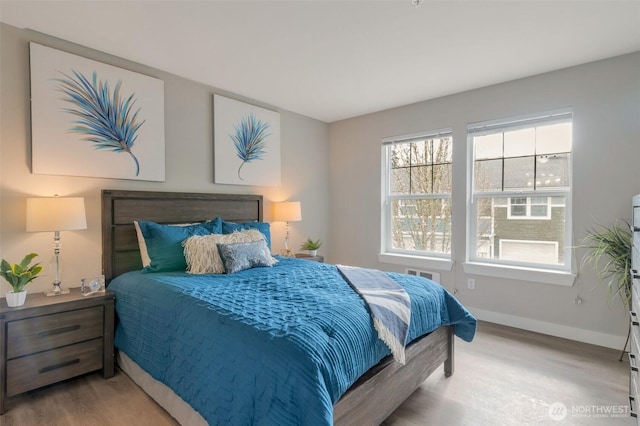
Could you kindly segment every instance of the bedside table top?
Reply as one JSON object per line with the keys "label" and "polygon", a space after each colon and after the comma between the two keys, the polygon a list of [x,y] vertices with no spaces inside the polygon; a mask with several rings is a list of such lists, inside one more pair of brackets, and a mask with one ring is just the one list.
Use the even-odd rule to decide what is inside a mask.
{"label": "bedside table top", "polygon": [[324,262],[324,257],[321,255],[311,256],[305,253],[296,253],[295,256],[296,258],[320,262]]}
{"label": "bedside table top", "polygon": [[0,298],[0,313],[8,313],[60,304],[83,301],[91,301],[97,299],[113,299],[115,296],[113,292],[106,290],[105,293],[99,293],[86,296],[82,295],[79,287],[75,288],[70,288],[70,293],[56,296],[47,296],[42,292],[28,293],[24,305],[17,307],[8,307],[6,300],[6,298]]}

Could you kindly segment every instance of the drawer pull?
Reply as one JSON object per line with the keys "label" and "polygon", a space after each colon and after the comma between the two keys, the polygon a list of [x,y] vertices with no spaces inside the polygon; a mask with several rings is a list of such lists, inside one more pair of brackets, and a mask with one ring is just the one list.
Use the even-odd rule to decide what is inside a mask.
{"label": "drawer pull", "polygon": [[47,372],[66,367],[71,365],[78,364],[80,361],[79,357],[75,359],[62,363],[53,365],[45,367],[39,370],[38,369],[39,374],[47,373]]}
{"label": "drawer pull", "polygon": [[638,370],[638,368],[636,364],[636,357],[634,354],[630,353],[628,354],[629,358],[629,359],[631,370],[637,372]]}
{"label": "drawer pull", "polygon": [[72,325],[74,326],[69,326],[47,331],[41,332],[39,334],[40,337],[45,337],[60,334],[66,333],[72,331],[79,330],[81,327],[81,325]]}
{"label": "drawer pull", "polygon": [[640,325],[640,323],[638,319],[637,315],[634,311],[630,311],[631,323],[632,325],[636,326]]}

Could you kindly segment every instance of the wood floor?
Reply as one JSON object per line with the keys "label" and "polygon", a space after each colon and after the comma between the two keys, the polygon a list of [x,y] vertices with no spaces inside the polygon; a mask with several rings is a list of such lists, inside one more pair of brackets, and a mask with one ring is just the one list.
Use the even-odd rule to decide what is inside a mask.
{"label": "wood floor", "polygon": [[[469,344],[457,339],[455,374],[445,379],[442,369],[436,372],[383,424],[387,426],[435,426],[584,425],[634,425],[627,412],[628,378],[628,361],[619,362],[617,351],[487,323],[480,323],[475,341]],[[104,380],[100,374],[92,374],[9,400],[6,414],[0,417],[0,426],[45,425],[49,426],[132,425],[176,425],[175,421],[118,370],[112,379]]]}

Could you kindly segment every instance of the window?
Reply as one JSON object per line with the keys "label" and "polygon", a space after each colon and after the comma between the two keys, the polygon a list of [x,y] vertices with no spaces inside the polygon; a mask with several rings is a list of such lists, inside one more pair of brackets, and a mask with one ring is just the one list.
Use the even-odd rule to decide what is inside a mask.
{"label": "window", "polygon": [[509,197],[509,204],[508,219],[532,219],[536,220],[545,219],[551,219],[549,204],[549,197]]}
{"label": "window", "polygon": [[571,218],[570,214],[571,180],[572,113],[567,110],[542,115],[517,119],[472,124],[468,128],[472,167],[471,186],[471,206],[468,211],[470,227],[468,257],[470,261],[566,271],[571,271],[570,243],[571,239]]}
{"label": "window", "polygon": [[424,256],[451,257],[451,198],[452,176],[452,145],[451,130],[385,139],[383,143],[383,200],[382,249],[383,253],[411,254]]}

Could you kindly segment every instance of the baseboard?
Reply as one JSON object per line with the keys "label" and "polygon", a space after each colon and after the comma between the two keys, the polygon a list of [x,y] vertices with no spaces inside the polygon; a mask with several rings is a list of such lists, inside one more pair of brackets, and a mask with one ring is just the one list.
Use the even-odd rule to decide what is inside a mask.
{"label": "baseboard", "polygon": [[626,341],[626,336],[613,335],[551,323],[543,321],[500,313],[475,308],[466,306],[469,311],[479,320],[485,321],[553,336],[595,345],[621,350]]}

